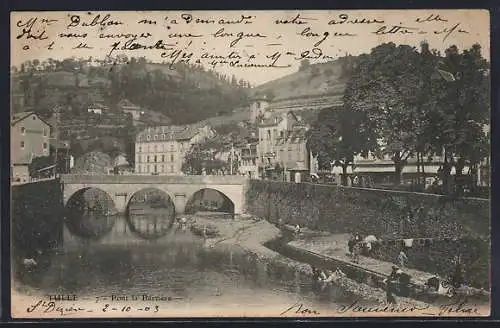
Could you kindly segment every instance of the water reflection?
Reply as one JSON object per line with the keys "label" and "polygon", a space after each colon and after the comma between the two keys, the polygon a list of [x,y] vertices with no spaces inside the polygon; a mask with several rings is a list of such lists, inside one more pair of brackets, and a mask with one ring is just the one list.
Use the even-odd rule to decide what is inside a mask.
{"label": "water reflection", "polygon": [[310,276],[298,272],[285,263],[264,261],[238,247],[222,250],[204,248],[204,240],[187,232],[172,230],[170,234],[159,241],[145,241],[138,245],[105,245],[97,243],[89,243],[84,247],[67,251],[54,257],[50,268],[36,280],[35,285],[45,293],[76,293],[79,297],[116,294],[127,295],[137,294],[161,295],[182,298],[182,302],[201,301],[213,302],[213,297],[224,297],[224,301],[220,300],[221,304],[231,304],[240,303],[246,307],[248,302],[257,304],[260,298],[262,303],[271,295],[278,295],[284,299],[295,303],[295,296],[308,297],[314,300],[324,302],[334,302],[347,298],[340,290],[334,288],[320,295],[313,295]]}
{"label": "water reflection", "polygon": [[127,221],[131,231],[139,237],[146,239],[155,239],[165,236],[171,228],[174,222],[175,214],[174,204],[170,197],[165,192],[152,188],[149,188],[139,191],[133,195],[127,209]]}
{"label": "water reflection", "polygon": [[66,217],[65,221],[68,228],[73,234],[85,238],[98,239],[107,234],[111,231],[114,225],[116,217],[115,218],[116,211],[114,203],[108,194],[101,190],[96,188],[85,188],[75,193],[68,201],[66,211]]}

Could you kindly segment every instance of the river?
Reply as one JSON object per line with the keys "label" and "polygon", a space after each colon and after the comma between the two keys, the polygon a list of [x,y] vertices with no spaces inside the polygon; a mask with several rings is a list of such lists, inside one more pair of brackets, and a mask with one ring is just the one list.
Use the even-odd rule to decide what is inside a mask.
{"label": "river", "polygon": [[169,300],[167,317],[172,313],[200,315],[253,315],[276,316],[297,302],[306,304],[317,311],[334,310],[340,302],[349,302],[349,296],[337,288],[330,288],[321,293],[313,293],[311,278],[281,263],[271,262],[266,263],[236,247],[222,250],[205,247],[205,240],[187,231],[172,229],[165,236],[154,240],[141,240],[136,243],[104,243],[100,241],[91,241],[82,243],[77,247],[67,247],[53,255],[46,268],[25,276],[23,280],[41,294],[76,294],[81,299],[93,300],[96,296],[111,297],[157,297]]}

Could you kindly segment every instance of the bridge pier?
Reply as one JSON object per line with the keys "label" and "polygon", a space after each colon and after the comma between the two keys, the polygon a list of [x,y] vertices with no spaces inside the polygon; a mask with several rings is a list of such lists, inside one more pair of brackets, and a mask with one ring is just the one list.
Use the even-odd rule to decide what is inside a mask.
{"label": "bridge pier", "polygon": [[175,204],[175,213],[178,214],[184,214],[187,200],[186,198],[186,194],[184,193],[175,193],[174,206]]}
{"label": "bridge pier", "polygon": [[125,192],[118,192],[114,195],[113,199],[116,209],[119,214],[123,214],[126,212],[127,202],[127,198],[128,194]]}

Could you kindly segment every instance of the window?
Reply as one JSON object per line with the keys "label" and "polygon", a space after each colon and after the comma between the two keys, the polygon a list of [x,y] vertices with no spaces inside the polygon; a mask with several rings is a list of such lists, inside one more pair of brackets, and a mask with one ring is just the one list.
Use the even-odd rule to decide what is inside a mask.
{"label": "window", "polygon": [[47,137],[47,132],[46,128],[43,128],[43,136],[46,137]]}
{"label": "window", "polygon": [[271,130],[267,130],[267,139],[270,140],[271,138]]}
{"label": "window", "polygon": [[150,162],[150,156],[148,154],[147,158],[147,162]]}
{"label": "window", "polygon": [[157,173],[158,171],[157,165],[154,165],[154,173]]}
{"label": "window", "polygon": [[24,149],[25,145],[25,142],[23,141],[21,141],[20,144],[21,149]]}
{"label": "window", "polygon": [[36,120],[36,116],[32,116],[32,120]]}
{"label": "window", "polygon": [[173,151],[174,151],[174,145],[173,144],[170,146],[170,150]]}
{"label": "window", "polygon": [[157,145],[154,145],[154,151],[156,154],[157,150]]}
{"label": "window", "polygon": [[24,135],[25,135],[26,130],[24,129],[26,128],[22,127],[19,129],[21,130],[21,134]]}
{"label": "window", "polygon": [[162,155],[162,162],[165,162],[165,155]]}
{"label": "window", "polygon": [[157,140],[158,139],[158,135],[154,135],[154,140]]}
{"label": "window", "polygon": [[261,105],[260,101],[258,101],[257,104],[257,108],[260,109]]}
{"label": "window", "polygon": [[43,144],[43,148],[45,151],[48,147],[48,145],[45,141]]}
{"label": "window", "polygon": [[171,165],[170,168],[170,170],[173,174],[174,170],[174,166]]}
{"label": "window", "polygon": [[138,153],[142,152],[141,151],[141,146],[139,146],[138,149]]}
{"label": "window", "polygon": [[150,135],[147,135],[147,139],[149,142],[150,138]]}
{"label": "window", "polygon": [[[157,162],[157,156],[155,154],[154,158],[154,162]],[[155,165],[155,167],[156,167],[156,166]]]}
{"label": "window", "polygon": [[174,160],[174,156],[172,153],[170,156],[170,161],[173,162]]}

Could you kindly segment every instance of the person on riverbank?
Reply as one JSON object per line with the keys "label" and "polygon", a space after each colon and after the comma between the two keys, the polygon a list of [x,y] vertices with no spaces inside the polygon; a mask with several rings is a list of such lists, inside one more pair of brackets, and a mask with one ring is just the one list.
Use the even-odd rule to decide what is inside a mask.
{"label": "person on riverbank", "polygon": [[178,229],[183,232],[186,232],[187,228],[187,219],[184,217],[180,217],[182,218],[178,218]]}
{"label": "person on riverbank", "polygon": [[400,267],[403,268],[407,266],[408,261],[408,257],[405,252],[404,248],[402,249],[401,249],[397,259],[397,261]]}
{"label": "person on riverbank", "polygon": [[463,269],[460,256],[455,256],[453,260],[453,271],[450,276],[450,283],[453,288],[459,288],[462,286],[463,282]]}
{"label": "person on riverbank", "polygon": [[321,270],[318,269],[312,266],[311,265],[312,273],[312,288],[313,292],[317,294],[318,293],[322,290],[321,280],[322,280],[321,274]]}
{"label": "person on riverbank", "polygon": [[349,239],[348,242],[348,250],[349,254],[353,255],[354,246],[356,242],[355,243],[355,238],[354,234],[352,234]]}
{"label": "person on riverbank", "polygon": [[298,237],[300,235],[301,231],[301,229],[300,225],[297,224],[294,229],[294,233],[295,237]]}
{"label": "person on riverbank", "polygon": [[384,279],[384,283],[386,284],[386,299],[389,304],[397,304],[395,296],[396,292],[397,294],[399,282],[400,277],[403,272],[400,268],[396,266],[392,266],[392,270],[388,278]]}
{"label": "person on riverbank", "polygon": [[364,243],[364,250],[366,255],[371,255],[374,247],[378,240],[374,235],[370,235],[366,237],[365,237],[363,241]]}
{"label": "person on riverbank", "polygon": [[352,254],[354,250],[354,245],[355,245],[360,242],[361,242],[361,237],[359,233],[352,233],[348,241],[348,245],[349,253],[351,253]]}

